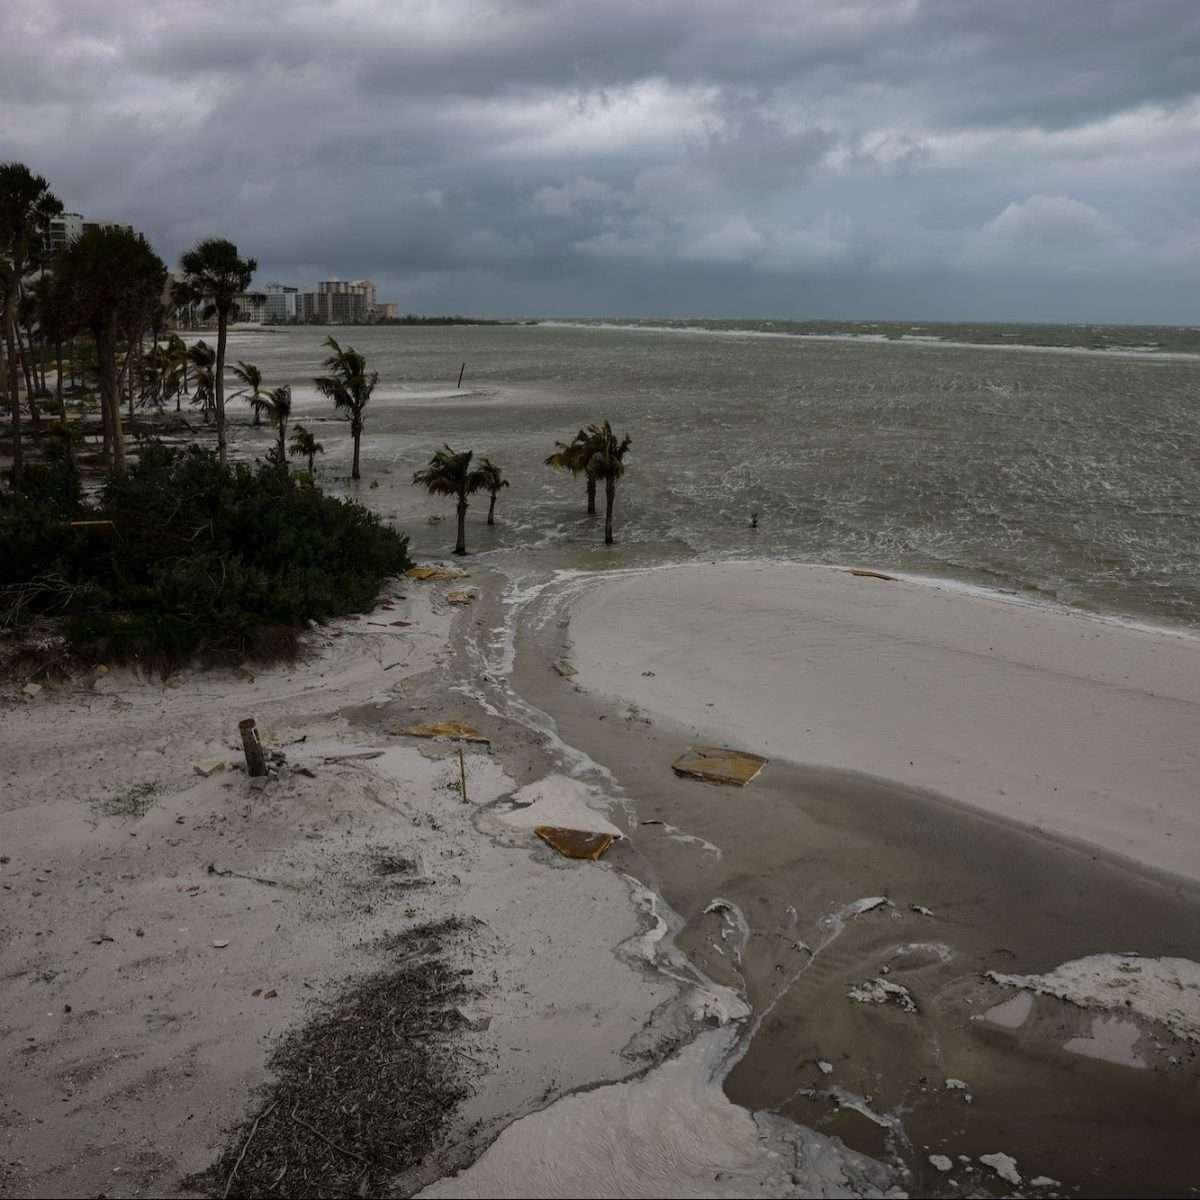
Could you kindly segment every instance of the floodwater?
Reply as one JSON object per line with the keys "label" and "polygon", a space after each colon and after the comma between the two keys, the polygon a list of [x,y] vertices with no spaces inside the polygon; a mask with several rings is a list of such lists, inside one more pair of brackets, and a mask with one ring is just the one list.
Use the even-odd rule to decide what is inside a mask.
{"label": "floodwater", "polygon": [[[595,542],[597,530],[583,517],[583,485],[542,465],[555,440],[570,437],[583,423],[607,418],[634,442],[617,499],[618,537],[626,544],[655,545],[658,557],[765,557],[862,565],[941,577],[1154,623],[1200,624],[1200,354],[1121,351],[777,335],[724,322],[717,328],[545,324],[532,326],[305,328],[236,332],[229,355],[258,363],[269,385],[292,383],[301,414],[326,447],[318,472],[346,474],[348,431],[309,390],[327,332],[361,350],[381,379],[367,416],[363,490],[378,483],[371,504],[408,523],[417,549],[436,551],[448,539],[424,523],[439,512],[452,522],[451,505],[427,503],[408,486],[411,475],[442,442],[492,456],[512,481],[500,500],[501,525],[488,532],[472,512],[472,549]],[[1138,345],[1140,331],[1108,331],[1106,345]],[[454,388],[464,362],[463,395]]]}

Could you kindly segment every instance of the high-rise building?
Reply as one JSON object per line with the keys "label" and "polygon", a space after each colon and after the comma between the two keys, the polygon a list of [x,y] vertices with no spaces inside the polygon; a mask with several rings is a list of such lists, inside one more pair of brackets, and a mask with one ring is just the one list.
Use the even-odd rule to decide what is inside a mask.
{"label": "high-rise building", "polygon": [[50,226],[50,252],[56,252],[77,239],[82,234],[84,227],[82,214],[65,212],[51,219]]}
{"label": "high-rise building", "polygon": [[304,306],[303,295],[298,288],[274,282],[270,282],[265,285],[265,320],[277,323],[285,323],[304,320]]}

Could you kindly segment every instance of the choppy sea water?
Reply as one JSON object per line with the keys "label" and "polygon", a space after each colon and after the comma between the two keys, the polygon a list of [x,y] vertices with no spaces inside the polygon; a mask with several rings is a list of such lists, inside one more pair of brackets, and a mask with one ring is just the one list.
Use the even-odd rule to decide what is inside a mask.
{"label": "choppy sea water", "polygon": [[[705,327],[550,323],[532,326],[308,328],[237,332],[230,356],[258,362],[270,384],[293,383],[301,413],[327,447],[319,471],[345,474],[349,439],[326,405],[304,398],[328,331],[364,352],[381,380],[364,439],[364,498],[411,527],[418,550],[440,548],[447,531],[426,526],[427,515],[452,508],[414,494],[407,481],[442,441],[494,457],[513,482],[499,502],[500,526],[482,529],[484,500],[473,504],[471,548],[599,542],[598,530],[582,516],[583,485],[542,465],[553,444],[588,421],[606,418],[635,441],[618,495],[617,533],[624,545],[650,544],[664,557],[695,551],[716,558],[754,556],[863,565],[955,579],[1101,612],[1166,624],[1200,625],[1200,357],[1180,334],[1153,352],[1140,331],[1108,330],[1102,343],[1064,333],[1062,348],[1011,346],[1011,327],[995,327],[993,345],[948,344],[920,338],[798,336],[727,322]],[[464,401],[450,395],[464,361]]]}

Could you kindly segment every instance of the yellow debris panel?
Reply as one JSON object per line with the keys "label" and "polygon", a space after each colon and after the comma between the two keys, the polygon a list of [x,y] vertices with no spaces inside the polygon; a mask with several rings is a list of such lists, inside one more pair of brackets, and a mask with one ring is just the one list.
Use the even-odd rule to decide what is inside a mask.
{"label": "yellow debris panel", "polygon": [[896,581],[896,577],[891,576],[880,572],[864,569],[855,569],[851,568],[846,572],[854,576],[879,579],[886,581]]}
{"label": "yellow debris panel", "polygon": [[466,590],[452,590],[446,593],[447,602],[453,605],[468,605],[474,600],[474,593]]}
{"label": "yellow debris panel", "polygon": [[405,572],[407,577],[417,580],[426,581],[448,581],[463,578],[466,573],[443,567],[414,566]]}
{"label": "yellow debris panel", "polygon": [[542,825],[535,827],[535,834],[566,857],[596,861],[610,848],[614,840],[612,834],[570,829],[553,826]]}
{"label": "yellow debris panel", "polygon": [[408,735],[425,738],[441,738],[490,745],[490,739],[465,722],[453,721],[443,721],[402,727],[399,732]]}
{"label": "yellow debris panel", "polygon": [[756,777],[768,760],[759,756],[726,748],[692,747],[671,764],[677,775],[697,778],[711,782],[745,786]]}

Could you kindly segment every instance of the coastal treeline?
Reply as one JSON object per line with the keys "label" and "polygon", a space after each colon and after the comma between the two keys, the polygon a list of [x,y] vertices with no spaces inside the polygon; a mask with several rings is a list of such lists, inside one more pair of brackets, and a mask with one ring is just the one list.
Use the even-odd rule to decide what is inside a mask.
{"label": "coastal treeline", "polygon": [[[223,657],[287,653],[305,622],[369,608],[384,579],[409,567],[408,539],[356,502],[325,496],[314,481],[315,461],[324,449],[310,428],[293,419],[292,387],[271,382],[252,361],[227,362],[228,330],[252,284],[257,262],[224,237],[205,238],[183,254],[173,274],[142,235],[125,226],[88,224],[66,237],[62,204],[45,179],[20,163],[0,163],[0,316],[4,357],[0,395],[9,417],[0,448],[7,451],[6,490],[0,490],[0,628],[51,622],[77,651],[102,658],[174,662],[193,654]],[[495,525],[497,501],[511,481],[492,459],[444,445],[413,478],[413,484],[456,501],[456,554],[465,554],[469,496],[488,495],[487,525]],[[595,514],[599,483],[605,490],[605,544],[613,544],[615,493],[632,442],[605,422],[587,425],[545,460],[586,480],[588,513]],[[358,482],[369,403],[380,379],[360,351],[328,335],[322,373],[312,386],[349,425],[353,448],[350,480]],[[231,463],[227,399],[244,401],[255,427],[268,423],[275,435],[261,462]],[[215,323],[215,344],[182,337],[177,318],[185,312]],[[408,316],[400,324],[461,324],[463,319]],[[203,419],[206,448],[184,414],[184,402]],[[293,458],[308,470],[292,472]]]}

